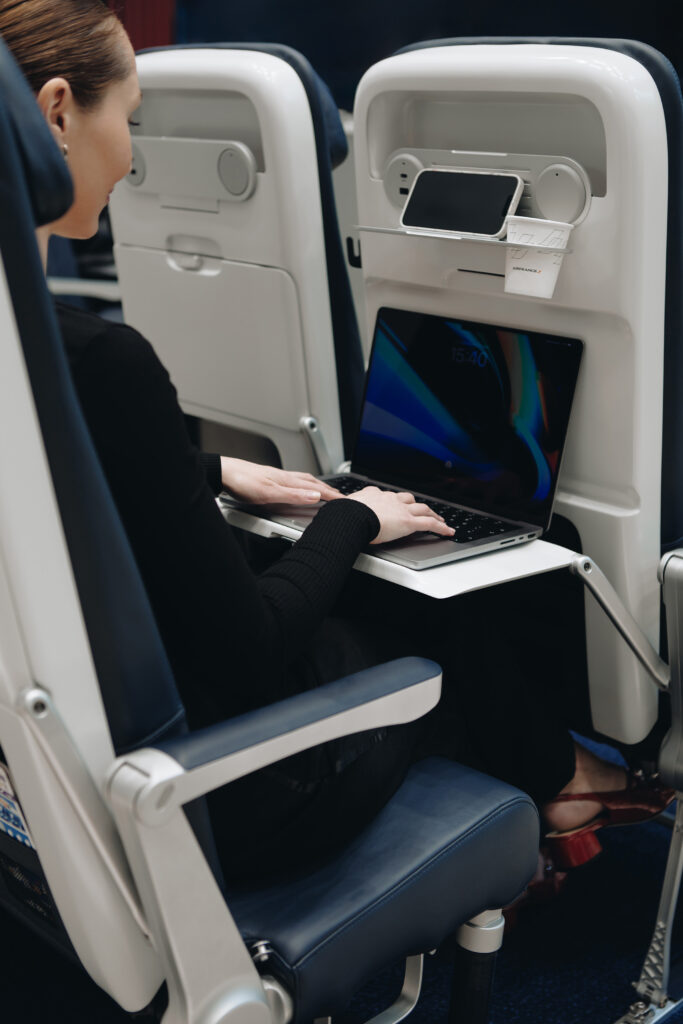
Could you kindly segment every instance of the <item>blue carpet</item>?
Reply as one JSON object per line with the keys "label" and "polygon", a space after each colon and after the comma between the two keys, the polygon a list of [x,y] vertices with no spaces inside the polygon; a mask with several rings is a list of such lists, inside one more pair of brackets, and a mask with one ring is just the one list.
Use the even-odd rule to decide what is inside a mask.
{"label": "blue carpet", "polygon": [[[651,936],[671,831],[658,822],[603,831],[604,854],[591,863],[574,871],[560,897],[551,904],[527,908],[506,940],[498,962],[491,1024],[613,1024],[633,1000],[631,981],[637,978]],[[131,1019],[69,962],[40,943],[8,917],[0,915],[0,959],[3,981],[0,1017],[9,1024],[41,1024],[48,1021],[73,1024],[120,1024]],[[423,995],[410,1024],[446,1024],[450,985],[450,962],[445,953],[427,959]],[[390,1003],[400,987],[400,970],[385,974],[358,996],[345,1014],[335,1018],[335,1024],[359,1024]],[[669,1018],[672,1024],[683,1024],[683,1008]],[[676,933],[673,948],[683,952],[683,934]]]}

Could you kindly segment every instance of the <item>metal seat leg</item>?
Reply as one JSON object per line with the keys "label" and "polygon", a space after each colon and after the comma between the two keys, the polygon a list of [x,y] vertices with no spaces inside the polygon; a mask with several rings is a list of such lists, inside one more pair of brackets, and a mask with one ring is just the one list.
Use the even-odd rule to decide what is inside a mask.
{"label": "metal seat leg", "polygon": [[449,1020],[449,1024],[488,1024],[490,1002],[497,955],[503,940],[504,921],[500,909],[482,913],[460,928],[457,934],[458,948],[455,961]]}

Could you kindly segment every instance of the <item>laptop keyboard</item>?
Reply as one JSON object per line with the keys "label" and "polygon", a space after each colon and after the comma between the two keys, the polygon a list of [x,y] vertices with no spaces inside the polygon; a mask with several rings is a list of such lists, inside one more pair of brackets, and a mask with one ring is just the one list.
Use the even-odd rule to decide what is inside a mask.
{"label": "laptop keyboard", "polygon": [[[454,507],[437,501],[417,498],[444,519],[447,525],[455,530],[452,540],[461,543],[477,540],[511,531],[514,527],[508,523],[461,508]],[[339,490],[342,494],[347,495],[362,489],[368,485],[360,480],[345,475],[325,480],[329,485]]]}

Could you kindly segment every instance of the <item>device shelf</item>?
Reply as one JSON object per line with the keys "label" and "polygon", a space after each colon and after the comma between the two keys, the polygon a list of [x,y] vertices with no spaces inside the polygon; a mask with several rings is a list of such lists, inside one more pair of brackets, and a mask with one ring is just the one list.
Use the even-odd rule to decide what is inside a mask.
{"label": "device shelf", "polygon": [[393,228],[363,225],[356,225],[356,230],[360,233],[367,233],[397,235],[415,238],[429,238],[441,240],[463,242],[470,244],[497,247],[501,249],[525,249],[541,253],[567,255],[571,254],[573,250],[569,248],[560,248],[516,242],[493,238],[487,238],[450,232],[442,232],[423,229],[419,230],[403,228]]}

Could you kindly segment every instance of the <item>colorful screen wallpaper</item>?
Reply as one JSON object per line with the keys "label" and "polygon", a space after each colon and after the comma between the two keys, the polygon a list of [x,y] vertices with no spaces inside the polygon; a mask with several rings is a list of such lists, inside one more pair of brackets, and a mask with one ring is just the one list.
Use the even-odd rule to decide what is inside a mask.
{"label": "colorful screen wallpaper", "polygon": [[548,524],[583,346],[577,339],[384,308],[378,314],[361,423],[352,465],[353,471],[412,490],[546,528]]}

